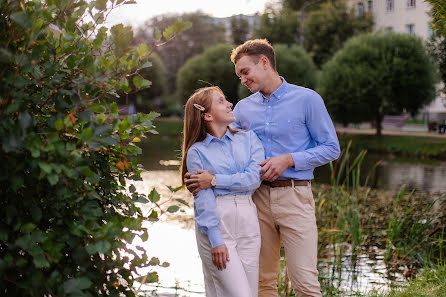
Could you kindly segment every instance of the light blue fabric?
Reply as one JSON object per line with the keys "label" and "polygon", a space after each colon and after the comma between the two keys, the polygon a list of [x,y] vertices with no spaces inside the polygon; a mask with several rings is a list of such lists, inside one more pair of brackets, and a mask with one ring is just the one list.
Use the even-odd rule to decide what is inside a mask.
{"label": "light blue fabric", "polygon": [[187,169],[190,173],[195,174],[199,169],[206,170],[216,176],[216,187],[202,190],[195,196],[194,202],[195,220],[200,231],[208,236],[212,247],[216,247],[224,243],[219,230],[219,218],[216,209],[216,204],[215,197],[225,195],[252,195],[255,190],[260,186],[259,163],[265,159],[263,147],[256,134],[251,131],[241,132],[233,134],[228,130],[221,140],[208,134],[203,141],[193,144],[187,153],[186,161]]}
{"label": "light blue fabric", "polygon": [[266,158],[291,153],[295,164],[294,168],[290,167],[277,179],[288,179],[309,180],[313,179],[313,171],[315,167],[320,166],[338,158],[340,153],[340,148],[335,129],[322,99],[315,91],[288,83],[281,77],[283,83],[276,91],[272,93],[269,101],[262,93],[257,92],[237,103],[234,109],[234,114],[237,120],[230,126],[254,131],[260,139],[264,147]]}

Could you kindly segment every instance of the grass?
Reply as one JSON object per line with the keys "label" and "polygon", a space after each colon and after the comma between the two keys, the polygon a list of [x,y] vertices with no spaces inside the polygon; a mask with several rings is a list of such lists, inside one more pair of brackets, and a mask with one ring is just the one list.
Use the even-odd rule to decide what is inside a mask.
{"label": "grass", "polygon": [[435,297],[446,296],[446,263],[442,262],[435,268],[428,268],[416,278],[410,281],[408,285],[401,288],[395,288],[386,293],[382,293],[375,291],[367,295],[369,297],[384,297],[382,296],[391,297]]}
{"label": "grass", "polygon": [[355,151],[366,150],[373,153],[383,153],[392,154],[405,157],[432,158],[441,159],[446,159],[446,138],[424,137],[420,136],[386,135],[376,136],[378,135],[344,134],[339,134],[338,136],[341,147],[346,147],[349,141],[353,142],[351,150]]}

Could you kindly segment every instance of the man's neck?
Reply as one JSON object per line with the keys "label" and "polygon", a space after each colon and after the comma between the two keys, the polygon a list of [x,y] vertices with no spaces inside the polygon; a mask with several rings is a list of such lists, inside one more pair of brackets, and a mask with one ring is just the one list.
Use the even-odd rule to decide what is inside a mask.
{"label": "man's neck", "polygon": [[270,99],[270,95],[278,89],[282,84],[283,83],[280,77],[277,73],[276,73],[272,75],[270,80],[264,90],[261,90],[261,92],[268,100]]}

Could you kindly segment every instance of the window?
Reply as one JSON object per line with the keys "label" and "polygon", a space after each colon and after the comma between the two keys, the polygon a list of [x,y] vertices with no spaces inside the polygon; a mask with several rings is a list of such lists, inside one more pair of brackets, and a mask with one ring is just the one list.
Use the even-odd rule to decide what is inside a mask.
{"label": "window", "polygon": [[385,30],[387,32],[393,32],[393,27],[386,27]]}
{"label": "window", "polygon": [[407,25],[406,26],[406,33],[411,35],[415,34],[415,25],[413,24],[409,24]]}
{"label": "window", "polygon": [[364,4],[361,2],[360,1],[357,5],[357,15],[360,17],[364,16]]}
{"label": "window", "polygon": [[386,0],[386,11],[388,12],[392,12],[394,9],[394,0]]}
{"label": "window", "polygon": [[428,22],[428,37],[431,38],[433,34],[433,32],[432,23],[430,22]]}
{"label": "window", "polygon": [[416,0],[407,0],[407,8],[415,8],[416,6]]}
{"label": "window", "polygon": [[373,1],[369,0],[367,3],[367,8],[368,10],[372,10],[373,8]]}

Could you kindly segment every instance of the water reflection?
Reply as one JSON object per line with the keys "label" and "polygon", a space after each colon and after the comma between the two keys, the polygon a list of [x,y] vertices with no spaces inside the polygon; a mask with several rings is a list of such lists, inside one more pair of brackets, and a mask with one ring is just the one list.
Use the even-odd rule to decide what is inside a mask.
{"label": "water reflection", "polygon": [[[171,267],[165,268],[159,267],[155,269],[159,275],[159,284],[144,285],[141,291],[145,292],[147,296],[152,296],[151,292],[156,291],[157,296],[186,296],[191,297],[204,296],[204,285],[201,264],[196,245],[194,230],[193,213],[193,208],[184,206],[179,214],[166,214],[162,216],[160,221],[155,223],[145,222],[149,230],[149,239],[146,243],[136,240],[131,245],[135,247],[139,245],[143,247],[149,258],[158,257],[161,262],[168,261]],[[347,244],[344,249],[346,256],[342,256],[342,265],[329,265],[335,259],[321,260],[319,267],[322,278],[329,278],[337,288],[351,292],[366,292],[374,288],[379,289],[388,288],[391,279],[402,280],[401,274],[397,274],[391,278],[383,260],[383,251],[373,248],[356,256],[351,256]],[[162,170],[160,171],[150,171],[142,173],[143,181],[133,182],[138,192],[148,194],[154,186],[162,197],[161,204],[170,198],[182,198],[192,206],[193,198],[186,190],[181,190],[173,195],[166,186],[177,187],[180,183],[179,170]],[[341,271],[333,271],[332,267],[341,267]],[[143,211],[147,214],[150,210],[143,205]],[[142,274],[147,273],[152,270],[138,271]]]}

